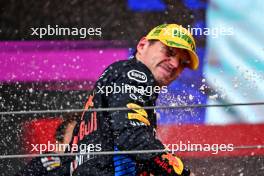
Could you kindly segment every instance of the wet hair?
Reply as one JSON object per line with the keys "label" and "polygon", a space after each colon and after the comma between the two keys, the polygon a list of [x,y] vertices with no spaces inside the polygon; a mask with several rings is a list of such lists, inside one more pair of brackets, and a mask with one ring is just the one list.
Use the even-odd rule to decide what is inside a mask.
{"label": "wet hair", "polygon": [[67,128],[69,124],[73,123],[73,122],[77,121],[77,118],[80,118],[80,114],[76,113],[70,113],[66,115],[65,114],[63,122],[57,127],[55,134],[55,136],[54,136],[56,141],[61,142],[65,141],[64,140],[64,136]]}

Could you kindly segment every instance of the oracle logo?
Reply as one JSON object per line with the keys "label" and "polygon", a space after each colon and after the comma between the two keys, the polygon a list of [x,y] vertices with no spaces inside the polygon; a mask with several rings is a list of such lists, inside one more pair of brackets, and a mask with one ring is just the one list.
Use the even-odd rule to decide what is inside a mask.
{"label": "oracle logo", "polygon": [[143,83],[147,82],[147,77],[145,73],[143,72],[141,72],[137,70],[130,70],[127,74],[127,77],[128,75],[129,79],[134,80],[138,82]]}

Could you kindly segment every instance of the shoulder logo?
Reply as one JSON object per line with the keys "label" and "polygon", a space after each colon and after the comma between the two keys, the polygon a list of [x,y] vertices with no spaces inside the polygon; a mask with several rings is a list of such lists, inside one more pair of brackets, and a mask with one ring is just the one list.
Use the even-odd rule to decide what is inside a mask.
{"label": "shoulder logo", "polygon": [[127,77],[128,75],[129,79],[134,80],[138,82],[143,83],[147,82],[147,77],[145,73],[143,72],[141,72],[137,70],[130,70],[127,74]]}

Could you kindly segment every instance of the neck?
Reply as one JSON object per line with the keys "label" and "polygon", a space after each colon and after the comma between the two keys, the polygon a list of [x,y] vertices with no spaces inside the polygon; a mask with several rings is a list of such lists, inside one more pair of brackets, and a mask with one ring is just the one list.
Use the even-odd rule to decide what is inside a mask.
{"label": "neck", "polygon": [[141,62],[146,65],[143,60],[137,52],[135,55],[135,58]]}

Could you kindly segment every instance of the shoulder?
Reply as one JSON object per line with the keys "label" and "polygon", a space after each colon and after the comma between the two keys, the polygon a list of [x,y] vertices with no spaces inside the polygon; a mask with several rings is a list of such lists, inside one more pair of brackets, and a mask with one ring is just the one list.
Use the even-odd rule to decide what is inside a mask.
{"label": "shoulder", "polygon": [[127,63],[130,61],[128,60],[120,60],[122,61],[118,61],[113,63],[106,68],[99,78],[99,80],[98,81],[109,78],[110,77],[120,72],[120,69],[121,71],[123,67],[127,67],[125,66],[130,63]]}
{"label": "shoulder", "polygon": [[109,82],[113,81],[114,82],[119,79],[124,79],[130,82],[131,81],[136,82],[140,84],[150,83],[154,84],[154,82],[155,82],[152,74],[149,70],[144,64],[140,62],[135,59],[131,59],[133,60],[127,60],[119,61],[114,63],[109,66],[108,67],[101,76],[98,81],[105,81]]}

